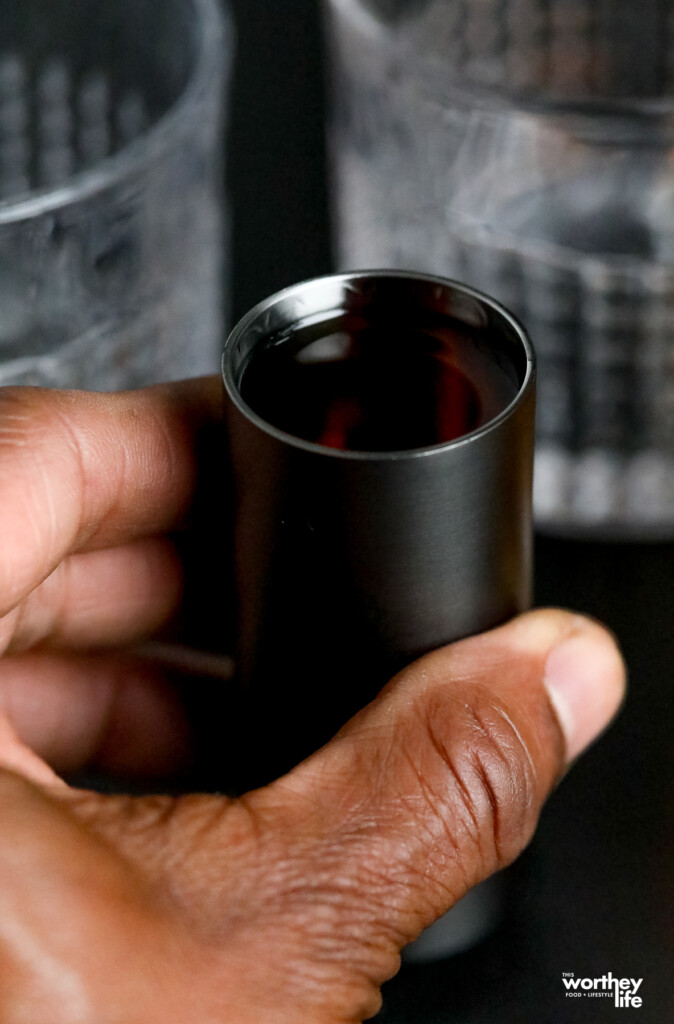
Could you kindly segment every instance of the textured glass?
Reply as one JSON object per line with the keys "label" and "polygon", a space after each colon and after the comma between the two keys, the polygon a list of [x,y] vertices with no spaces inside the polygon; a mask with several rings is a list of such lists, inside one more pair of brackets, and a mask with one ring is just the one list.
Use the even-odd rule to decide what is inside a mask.
{"label": "textured glass", "polygon": [[215,0],[4,0],[0,41],[0,382],[108,390],[217,370],[222,337],[223,277],[222,141],[225,85],[231,49],[231,29]]}
{"label": "textured glass", "polygon": [[540,359],[535,500],[537,524],[550,530],[607,536],[674,536],[674,8],[650,0],[474,0],[328,0],[327,9],[333,80],[330,140],[334,171],[334,221],[339,267],[400,267],[455,277],[492,294],[524,320]]}

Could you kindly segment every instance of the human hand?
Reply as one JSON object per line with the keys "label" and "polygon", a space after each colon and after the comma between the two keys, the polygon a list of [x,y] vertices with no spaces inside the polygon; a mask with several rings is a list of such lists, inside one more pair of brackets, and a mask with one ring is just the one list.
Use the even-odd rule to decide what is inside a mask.
{"label": "human hand", "polygon": [[0,702],[6,716],[0,730],[0,1017],[4,1024],[107,1022],[306,1022],[337,1024],[361,1020],[377,1011],[380,985],[397,970],[399,950],[473,885],[514,858],[531,838],[542,803],[569,761],[606,725],[623,697],[623,668],[613,641],[597,624],[562,611],[541,611],[431,654],[405,670],[327,746],[278,782],[235,801],[213,796],[114,798],[70,788],[55,774],[92,763],[118,770],[166,768],[188,742],[178,706],[154,673],[111,648],[139,641],[171,616],[181,600],[181,567],[166,534],[180,524],[190,507],[197,478],[197,438],[219,419],[219,386],[201,381],[124,395],[93,396],[17,390],[0,393],[0,471],[3,511],[0,545],[0,638],[7,655],[0,663]]}
{"label": "human hand", "polygon": [[[173,538],[190,517],[202,477],[221,482],[222,448],[211,438],[221,429],[222,388],[216,378],[118,395],[101,395],[22,388],[0,388],[0,490],[2,505],[0,536],[0,692],[0,710],[4,709],[25,742],[63,773],[85,768],[160,775],[185,759],[187,738],[183,711],[153,661],[131,653],[181,608],[185,578]],[[214,463],[202,475],[199,463],[210,456]]]}

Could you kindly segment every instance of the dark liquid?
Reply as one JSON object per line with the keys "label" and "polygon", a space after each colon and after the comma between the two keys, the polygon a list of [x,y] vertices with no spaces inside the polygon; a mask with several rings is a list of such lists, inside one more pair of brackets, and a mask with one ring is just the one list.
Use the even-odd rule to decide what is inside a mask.
{"label": "dark liquid", "polygon": [[426,332],[393,326],[370,326],[352,316],[326,324],[299,328],[290,335],[257,346],[245,367],[240,385],[241,397],[257,414],[272,425],[299,438],[333,448],[372,452],[410,450],[456,440],[492,420],[511,402],[519,389],[513,367],[501,365],[468,328],[445,326]]}

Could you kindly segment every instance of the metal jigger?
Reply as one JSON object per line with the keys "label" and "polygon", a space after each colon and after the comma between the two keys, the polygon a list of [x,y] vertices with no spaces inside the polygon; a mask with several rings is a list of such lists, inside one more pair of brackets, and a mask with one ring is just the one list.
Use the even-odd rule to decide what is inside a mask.
{"label": "metal jigger", "polygon": [[[531,496],[534,425],[534,355],[524,330],[508,312],[486,296],[452,281],[404,273],[355,273],[322,278],[287,289],[257,306],[237,325],[226,343],[223,360],[236,505],[235,556],[238,602],[240,708],[235,720],[240,789],[262,784],[282,774],[324,743],[401,668],[428,650],[495,625],[528,608],[531,597]],[[377,452],[334,449],[300,439],[263,420],[241,397],[240,383],[256,346],[287,341],[306,324],[332,323],[343,313],[373,324],[457,324],[469,329],[475,343],[512,376],[514,399],[489,422],[455,441],[407,451]],[[408,949],[410,959],[434,959],[470,945],[493,926],[501,894],[492,881],[474,891]]]}
{"label": "metal jigger", "polygon": [[[493,626],[529,607],[531,596],[531,487],[534,419],[534,356],[524,330],[507,311],[485,296],[457,283],[415,274],[367,272],[321,278],[286,289],[255,307],[234,329],[224,348],[223,367],[236,500],[235,555],[238,598],[238,664],[244,714],[242,765],[246,787],[274,779],[328,740],[354,712],[365,705],[395,672],[430,649]],[[516,397],[501,413],[481,428],[453,442],[410,451],[366,452],[327,448],[290,435],[261,419],[240,397],[241,378],[254,348],[276,337],[288,338],[299,326],[343,313],[356,313],[367,320],[414,324],[434,319],[468,326],[477,340],[515,377]]]}

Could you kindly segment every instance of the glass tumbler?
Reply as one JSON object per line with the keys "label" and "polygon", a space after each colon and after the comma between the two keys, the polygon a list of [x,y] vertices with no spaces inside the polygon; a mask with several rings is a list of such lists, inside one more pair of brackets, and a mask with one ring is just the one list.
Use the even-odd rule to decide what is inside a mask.
{"label": "glass tumbler", "polygon": [[232,48],[232,30],[225,9],[215,0],[82,0],[4,0],[0,41],[0,383],[110,390],[217,370],[223,317],[223,225],[221,148],[227,78]]}
{"label": "glass tumbler", "polygon": [[334,222],[338,266],[407,268],[455,277],[492,294],[523,320],[536,345],[539,368],[534,506],[537,526],[548,531],[601,538],[673,538],[674,527],[674,7],[653,0],[469,0],[326,0],[327,35],[332,67],[332,109],[329,132],[333,168]]}

